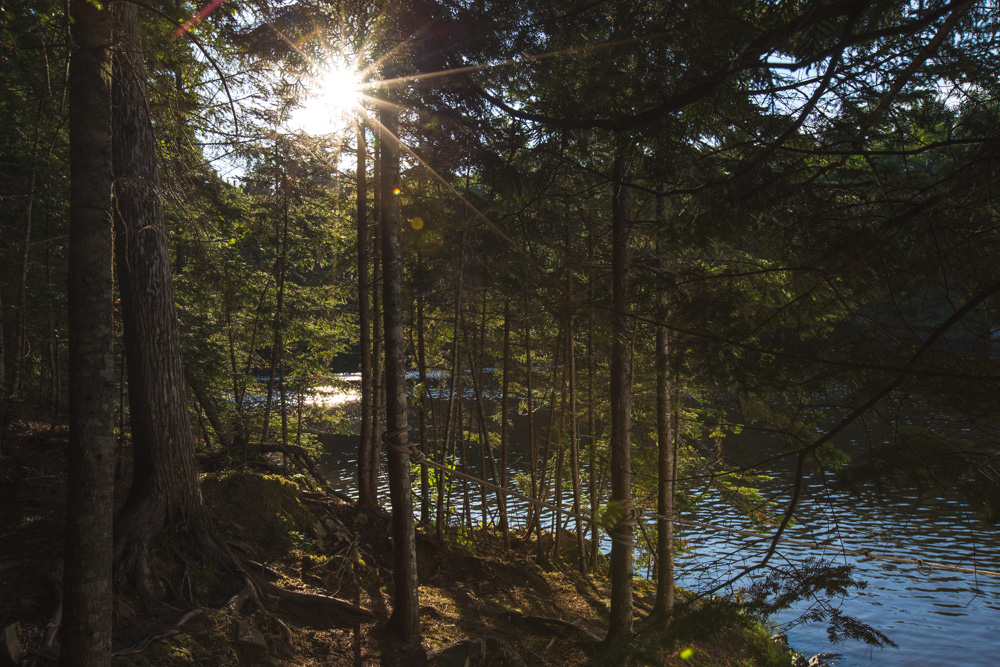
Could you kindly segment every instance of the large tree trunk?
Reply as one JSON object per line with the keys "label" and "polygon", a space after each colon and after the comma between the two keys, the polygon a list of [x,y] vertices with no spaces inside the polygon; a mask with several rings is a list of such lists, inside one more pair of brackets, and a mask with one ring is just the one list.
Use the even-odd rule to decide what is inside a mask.
{"label": "large tree trunk", "polygon": [[63,618],[61,646],[62,663],[82,667],[110,665],[112,630],[112,549],[113,481],[115,454],[114,429],[114,369],[112,327],[113,309],[111,207],[111,16],[107,10],[98,10],[86,0],[72,0],[71,6],[74,49],[70,73],[70,165],[69,336],[70,432]]}
{"label": "large tree trunk", "polygon": [[609,641],[631,634],[633,618],[633,590],[634,502],[631,495],[631,450],[632,367],[630,355],[631,335],[629,284],[631,225],[623,142],[619,135],[614,159],[612,213],[612,290],[613,329],[610,378],[611,420],[611,501],[620,509],[621,517],[610,530],[612,545],[610,561],[611,592],[609,624],[607,637]]}
{"label": "large tree trunk", "polygon": [[[400,240],[400,216],[398,198],[400,179],[398,132],[398,114],[395,91],[389,89],[384,103],[379,108],[379,120],[384,132],[381,146],[382,234],[383,291],[386,409],[389,481],[392,515],[393,561],[393,611],[389,621],[390,629],[404,641],[417,640],[420,634],[418,588],[414,522],[411,492],[409,443],[408,436],[402,296],[402,274]],[[392,80],[391,74],[386,74],[387,80]]]}
{"label": "large tree trunk", "polygon": [[164,526],[183,528],[200,538],[207,535],[208,522],[198,482],[192,435],[187,413],[187,400],[161,203],[155,141],[147,112],[146,80],[136,7],[125,2],[113,6],[118,47],[115,60],[114,111],[115,253],[123,315],[133,446],[133,484],[115,525],[115,558],[119,580],[140,590],[149,591],[149,552],[152,540]]}

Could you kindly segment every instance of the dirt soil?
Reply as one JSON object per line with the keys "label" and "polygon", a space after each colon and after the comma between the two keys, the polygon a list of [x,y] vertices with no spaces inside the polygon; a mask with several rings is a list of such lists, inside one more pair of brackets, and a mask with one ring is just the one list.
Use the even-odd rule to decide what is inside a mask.
{"label": "dirt soil", "polygon": [[[601,575],[580,576],[570,564],[541,568],[533,558],[534,545],[515,541],[507,549],[493,533],[450,534],[444,542],[434,538],[433,527],[420,528],[418,539],[422,642],[418,645],[402,645],[387,632],[385,624],[391,610],[391,545],[387,513],[359,510],[355,505],[319,492],[298,488],[296,506],[254,507],[244,511],[217,495],[207,480],[203,485],[207,502],[229,546],[263,577],[286,589],[342,599],[375,613],[376,622],[357,625],[322,604],[282,602],[268,595],[235,611],[226,605],[239,589],[236,579],[166,538],[153,559],[158,585],[156,601],[116,594],[114,625],[115,665],[537,665],[764,665],[738,633],[637,652],[628,648],[599,652],[595,641],[603,636],[609,600],[608,581]],[[27,666],[58,663],[58,638],[52,630],[59,602],[65,505],[66,433],[37,423],[15,421],[3,437],[0,470],[0,630],[14,623]],[[291,542],[260,539],[253,529],[268,512],[278,517]],[[652,605],[650,586],[637,582],[636,613],[639,626]],[[308,508],[313,525],[303,525],[302,507]],[[128,479],[121,479],[119,492],[123,500]]]}

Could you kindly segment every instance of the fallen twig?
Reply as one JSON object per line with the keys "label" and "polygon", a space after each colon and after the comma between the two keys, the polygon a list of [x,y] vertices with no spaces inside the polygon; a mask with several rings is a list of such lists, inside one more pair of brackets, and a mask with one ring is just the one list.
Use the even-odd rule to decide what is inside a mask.
{"label": "fallen twig", "polygon": [[148,635],[137,643],[129,647],[112,652],[112,656],[115,657],[142,652],[153,642],[174,636],[179,633],[182,626],[192,619],[204,613],[205,608],[196,608],[184,614],[168,629],[161,632]]}

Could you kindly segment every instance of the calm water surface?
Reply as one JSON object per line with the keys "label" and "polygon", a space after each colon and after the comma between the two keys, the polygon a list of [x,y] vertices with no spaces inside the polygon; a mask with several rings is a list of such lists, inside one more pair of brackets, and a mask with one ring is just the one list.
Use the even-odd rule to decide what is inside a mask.
{"label": "calm water surface", "polygon": [[[796,516],[799,525],[789,528],[786,536],[825,546],[807,547],[784,543],[774,558],[794,563],[817,557],[855,566],[855,576],[867,582],[867,588],[832,602],[844,613],[860,619],[889,636],[900,648],[873,650],[858,642],[830,645],[824,624],[793,624],[808,604],[780,613],[773,621],[783,625],[794,625],[786,630],[791,644],[806,655],[824,652],[841,654],[830,663],[843,667],[866,665],[952,665],[982,667],[1000,665],[1000,577],[983,576],[843,555],[840,549],[869,549],[873,552],[1000,572],[1000,531],[971,515],[957,498],[935,493],[919,495],[896,492],[882,497],[872,488],[863,486],[849,492],[833,487],[832,476],[816,473],[808,479]],[[693,590],[706,590],[759,558],[768,543],[744,538],[732,533],[679,527],[680,537],[687,542],[687,550],[678,557],[678,584]],[[355,494],[356,436],[340,436],[327,439],[322,467],[336,489]],[[683,518],[737,528],[746,528],[717,496],[709,494],[693,512],[686,513]],[[357,394],[350,389],[329,394],[322,402],[342,408],[357,419]],[[764,494],[786,488],[792,475],[779,464],[767,472],[774,479],[761,489]],[[474,520],[479,516],[479,493],[471,493]],[[512,502],[511,513],[518,512],[518,505]],[[519,469],[516,460],[511,466],[513,473]],[[453,495],[460,504],[460,492]]]}

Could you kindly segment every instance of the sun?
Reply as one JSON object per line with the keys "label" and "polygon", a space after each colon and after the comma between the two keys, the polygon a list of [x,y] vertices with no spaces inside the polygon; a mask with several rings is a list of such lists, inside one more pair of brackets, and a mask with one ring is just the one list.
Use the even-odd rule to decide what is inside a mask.
{"label": "sun", "polygon": [[350,119],[360,109],[363,97],[363,87],[359,73],[346,65],[327,68],[312,78],[312,84],[307,91],[302,105],[293,111],[288,124],[294,129],[298,129],[310,134],[328,134],[342,129],[346,120]]}

